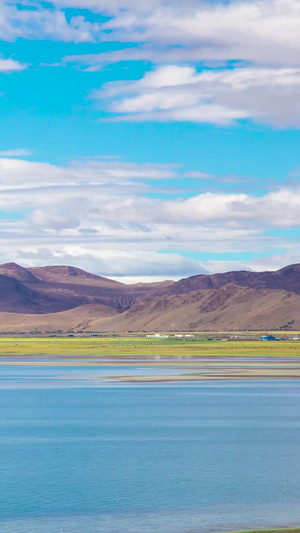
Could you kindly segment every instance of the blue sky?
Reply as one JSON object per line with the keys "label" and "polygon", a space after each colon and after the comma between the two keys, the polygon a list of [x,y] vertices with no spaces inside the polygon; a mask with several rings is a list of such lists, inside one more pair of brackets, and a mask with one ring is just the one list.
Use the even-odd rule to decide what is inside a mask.
{"label": "blue sky", "polygon": [[293,262],[300,262],[299,236],[300,230],[300,52],[299,34],[300,6],[298,0],[240,0],[229,2],[190,0],[184,3],[174,0],[56,0],[52,2],[25,1],[2,2],[0,22],[1,53],[0,62],[1,93],[0,166],[0,186],[1,262],[15,261],[25,266],[49,264],[69,264],[126,281],[173,278],[232,269],[276,269]]}

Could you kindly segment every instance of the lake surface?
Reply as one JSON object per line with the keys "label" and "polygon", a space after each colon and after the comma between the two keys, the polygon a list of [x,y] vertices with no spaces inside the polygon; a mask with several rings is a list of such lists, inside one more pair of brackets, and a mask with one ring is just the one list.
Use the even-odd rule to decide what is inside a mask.
{"label": "lake surface", "polygon": [[[300,381],[219,382],[134,385],[95,381],[94,376],[130,373],[124,368],[74,367],[39,367],[7,366],[0,369],[0,531],[19,533],[78,533],[203,533],[255,527],[300,525]],[[137,367],[131,373],[161,372],[169,369]]]}

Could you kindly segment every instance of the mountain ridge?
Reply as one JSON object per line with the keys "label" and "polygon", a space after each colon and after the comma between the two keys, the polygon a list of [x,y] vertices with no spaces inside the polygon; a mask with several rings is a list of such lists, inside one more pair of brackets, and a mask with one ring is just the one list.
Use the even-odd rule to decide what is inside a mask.
{"label": "mountain ridge", "polygon": [[168,280],[158,283],[140,283],[127,285],[111,279],[90,273],[73,266],[63,265],[25,268],[15,263],[6,263],[0,266],[0,331],[42,331],[71,330],[119,332],[138,331],[216,330],[229,329],[300,329],[300,264],[289,265],[276,271],[255,272],[243,270],[212,274],[202,274],[182,279],[176,282]]}

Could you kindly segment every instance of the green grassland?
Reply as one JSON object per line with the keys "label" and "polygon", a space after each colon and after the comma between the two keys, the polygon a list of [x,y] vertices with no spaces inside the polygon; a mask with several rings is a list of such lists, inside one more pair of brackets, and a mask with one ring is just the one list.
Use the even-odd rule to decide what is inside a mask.
{"label": "green grassland", "polygon": [[267,357],[300,357],[300,341],[242,341],[238,340],[230,341],[208,341],[204,339],[177,339],[173,338],[163,339],[154,339],[143,337],[99,337],[95,338],[87,337],[5,337],[0,337],[0,356],[29,356],[38,355],[83,356],[115,357],[122,356],[140,357],[144,356],[187,357],[195,357],[199,356],[208,357]]}

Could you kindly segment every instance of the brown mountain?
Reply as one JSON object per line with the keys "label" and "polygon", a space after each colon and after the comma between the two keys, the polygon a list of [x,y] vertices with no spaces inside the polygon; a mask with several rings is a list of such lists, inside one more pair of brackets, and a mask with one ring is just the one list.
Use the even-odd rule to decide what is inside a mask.
{"label": "brown mountain", "polygon": [[11,262],[12,263],[6,263],[2,265],[0,265],[0,274],[2,274],[13,278],[19,281],[20,282],[35,283],[39,280],[30,272],[30,269],[24,269],[26,268],[20,266],[15,263]]}
{"label": "brown mountain", "polygon": [[55,266],[35,267],[27,269],[14,265],[19,268],[29,273],[32,277],[41,281],[59,283],[82,284],[99,285],[109,287],[119,287],[124,286],[123,284],[105,277],[95,275],[75,267],[71,266]]}
{"label": "brown mountain", "polygon": [[180,280],[172,285],[168,290],[169,294],[179,294],[188,293],[196,290],[205,289],[218,289],[230,283],[243,287],[258,289],[280,289],[300,294],[300,264],[297,264],[288,266],[277,271],[271,272],[267,271],[263,272],[239,271],[235,271],[210,275],[199,275]]}
{"label": "brown mountain", "polygon": [[0,266],[0,276],[3,280],[0,284],[0,311],[5,311],[17,313],[56,313],[79,307],[83,305],[95,305],[106,306],[118,312],[123,312],[132,306],[136,300],[153,293],[158,293],[161,289],[169,286],[171,282],[148,284],[126,285],[110,279],[92,274],[71,266],[51,266],[31,268],[26,269],[14,263],[7,263]]}
{"label": "brown mountain", "polygon": [[232,283],[218,289],[194,291],[187,294],[161,295],[138,302],[130,309],[116,317],[104,320],[97,319],[91,322],[88,329],[92,330],[121,332],[128,331],[226,331],[231,330],[300,329],[300,295],[289,293],[282,290],[252,289],[238,286]]}
{"label": "brown mountain", "polygon": [[162,283],[126,285],[107,278],[95,275],[71,266],[51,266],[31,268],[26,269],[12,262],[0,266],[0,331],[89,331],[113,331],[117,332],[136,331],[216,330],[261,329],[300,329],[300,264],[292,265],[274,272],[251,272],[245,271],[195,276],[175,282],[167,281]]}

